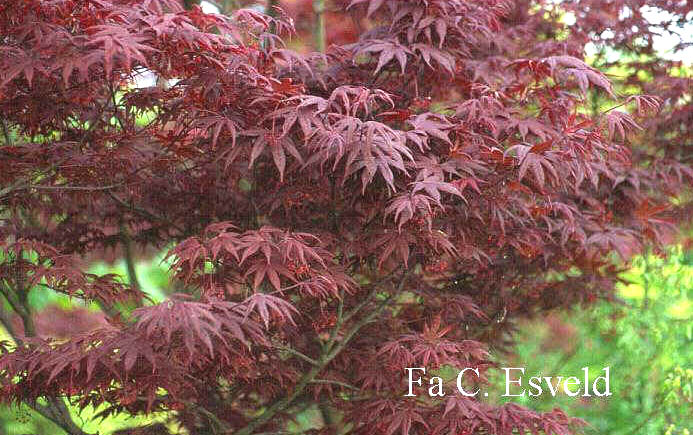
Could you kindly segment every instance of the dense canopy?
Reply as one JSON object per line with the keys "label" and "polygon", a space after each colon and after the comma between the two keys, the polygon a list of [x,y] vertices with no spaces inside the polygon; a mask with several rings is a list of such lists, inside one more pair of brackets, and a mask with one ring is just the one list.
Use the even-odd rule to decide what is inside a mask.
{"label": "dense canopy", "polygon": [[[282,10],[232,9],[216,15],[174,0],[5,0],[0,7],[0,116],[4,137],[0,152],[0,288],[7,304],[22,320],[20,329],[3,320],[15,337],[0,357],[3,399],[28,402],[71,434],[83,434],[62,400],[81,406],[107,404],[106,413],[148,413],[162,409],[192,434],[253,434],[281,432],[299,410],[318,404],[324,422],[315,433],[396,434],[568,434],[580,424],[559,410],[547,413],[451,394],[443,398],[406,398],[406,367],[427,367],[429,375],[447,366],[494,370],[511,340],[516,320],[609,297],[624,262],[647,247],[671,243],[677,224],[688,215],[690,194],[691,82],[677,63],[656,57],[651,36],[665,26],[673,31],[691,15],[691,2],[622,0],[617,1],[385,0],[335,1],[317,33],[316,53],[309,47],[306,2],[289,2],[286,15]],[[107,318],[100,327],[64,338],[36,329],[27,294],[49,290],[98,303]],[[168,250],[173,283],[166,301],[152,302],[133,278],[88,274],[87,263],[105,256],[149,253]],[[640,13],[645,3],[669,12],[670,20],[655,28]],[[607,75],[610,51],[626,52],[620,75]],[[156,86],[135,86],[139,76],[154,73]],[[586,63],[586,46],[600,50]]]}

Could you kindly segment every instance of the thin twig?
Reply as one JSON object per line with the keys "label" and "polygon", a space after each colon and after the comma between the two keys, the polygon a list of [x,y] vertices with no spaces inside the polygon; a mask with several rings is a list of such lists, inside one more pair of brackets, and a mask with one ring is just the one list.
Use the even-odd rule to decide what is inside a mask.
{"label": "thin twig", "polygon": [[105,191],[109,196],[120,205],[131,210],[132,211],[137,213],[144,217],[155,220],[160,221],[172,227],[177,230],[183,235],[185,234],[185,230],[181,227],[169,219],[162,216],[160,216],[140,207],[138,207],[133,204],[129,204],[119,197],[110,191]]}
{"label": "thin twig", "polygon": [[309,383],[316,384],[332,384],[344,387],[345,388],[356,391],[360,391],[360,389],[359,388],[349,384],[342,382],[334,380],[318,379],[314,379]]}
{"label": "thin twig", "polygon": [[2,126],[3,134],[5,139],[5,143],[6,145],[10,145],[12,144],[12,140],[5,120],[4,119],[0,119],[0,125]]}
{"label": "thin twig", "polygon": [[[61,399],[54,397],[49,397],[47,407],[34,402],[27,402],[27,405],[43,416],[52,421],[64,430],[71,435],[89,435],[78,427],[72,418],[65,404]],[[21,319],[24,327],[24,337],[32,337],[36,335],[35,325],[33,319],[27,299],[28,289],[17,288],[19,302],[19,306],[15,310]],[[18,346],[23,346],[24,340],[17,333],[10,328],[5,328]],[[4,286],[0,286],[7,301],[11,300],[8,293],[13,293]]]}
{"label": "thin twig", "polygon": [[326,7],[325,4],[325,0],[313,0],[313,10],[315,14],[315,18],[314,27],[313,31],[316,50],[324,54],[326,47],[326,38],[325,19],[324,15]]}
{"label": "thin twig", "polygon": [[[410,272],[406,271],[402,277],[395,291],[377,305],[377,307],[352,326],[337,345],[327,345],[319,360],[319,365],[313,367],[305,374],[301,378],[293,390],[288,396],[277,401],[264,411],[265,412],[251,421],[244,427],[233,433],[236,435],[251,435],[255,430],[269,421],[272,417],[292,404],[296,398],[300,396],[307,385],[311,383],[316,377],[349,343],[358,332],[366,325],[379,316],[396,294],[400,292],[408,279]],[[373,293],[378,292],[374,288]]]}
{"label": "thin twig", "polygon": [[319,362],[312,358],[290,347],[280,346],[273,346],[280,350],[285,351],[313,365],[319,365]]}
{"label": "thin twig", "polygon": [[124,183],[118,183],[120,184],[115,184],[103,186],[77,186],[59,185],[53,186],[35,185],[31,184],[26,186],[25,188],[33,188],[41,190],[62,190],[85,191],[99,191],[110,190],[121,187],[125,185]]}
{"label": "thin twig", "polygon": [[[130,287],[134,289],[139,293],[141,288],[137,275],[132,246],[132,240],[125,224],[121,222],[120,229],[120,236],[123,246],[127,272]],[[142,301],[140,297],[136,297],[136,305],[140,308],[142,305]]]}

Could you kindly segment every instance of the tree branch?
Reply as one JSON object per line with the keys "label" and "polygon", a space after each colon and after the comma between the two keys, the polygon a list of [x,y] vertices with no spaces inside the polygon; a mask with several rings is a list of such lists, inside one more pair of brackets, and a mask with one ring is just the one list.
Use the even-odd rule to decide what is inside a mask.
{"label": "tree branch", "polygon": [[[312,383],[316,377],[348,344],[359,331],[367,324],[371,322],[382,313],[395,294],[401,290],[409,276],[410,272],[406,271],[397,287],[397,291],[391,294],[378,304],[376,308],[356,323],[350,329],[336,346],[332,345],[326,346],[322,353],[317,365],[312,367],[299,381],[292,392],[286,397],[277,401],[272,405],[262,414],[251,421],[244,427],[233,433],[236,435],[252,435],[256,429],[268,422],[272,417],[289,406],[301,394],[308,384]],[[376,293],[378,289],[374,289],[372,293]],[[336,340],[336,333],[333,340]]]}
{"label": "tree branch", "polygon": [[309,383],[314,384],[331,384],[341,386],[348,389],[356,391],[361,391],[356,387],[352,385],[342,382],[334,380],[318,379],[314,379]]}
{"label": "tree branch", "polygon": [[[47,406],[41,405],[37,403],[26,403],[34,410],[53,422],[71,435],[89,435],[76,425],[71,416],[64,402],[60,398],[49,397]],[[16,280],[17,289],[14,293],[6,285],[0,285],[3,294],[11,304],[16,313],[20,316],[23,324],[25,337],[31,337],[36,336],[35,324],[27,298],[29,289],[23,288],[22,280],[18,278]],[[5,326],[8,333],[18,346],[23,346],[24,340],[11,327],[11,322]],[[11,302],[11,293],[16,296],[17,301]],[[5,320],[3,315],[2,323],[5,324]]]}
{"label": "tree branch", "polygon": [[162,222],[170,226],[178,231],[183,235],[185,234],[185,230],[181,227],[170,220],[162,216],[157,215],[145,209],[138,207],[133,204],[129,204],[109,190],[105,191],[115,202],[124,207],[146,218]]}
{"label": "tree branch", "polygon": [[124,182],[119,184],[114,184],[103,186],[80,186],[58,185],[52,186],[38,185],[29,184],[24,188],[32,188],[40,190],[61,190],[84,191],[100,191],[109,190],[124,186]]}
{"label": "tree branch", "polygon": [[2,129],[6,145],[10,145],[12,144],[12,140],[10,134],[6,121],[4,119],[0,119],[0,124],[2,127]]}
{"label": "tree branch", "polygon": [[325,0],[313,0],[313,10],[315,14],[315,17],[313,33],[316,50],[324,54],[326,47],[326,39],[325,22],[324,13],[326,8],[325,4]]}
{"label": "tree branch", "polygon": [[[127,228],[123,222],[121,222],[120,229],[120,236],[124,251],[124,255],[129,283],[129,285],[139,293],[141,291],[141,287],[137,275],[133,252],[132,245],[132,240]],[[135,302],[138,307],[142,307],[142,301],[140,297],[136,297]]]}
{"label": "tree branch", "polygon": [[77,426],[69,415],[69,412],[63,402],[57,402],[63,405],[61,406],[57,406],[52,402],[49,401],[49,405],[42,405],[38,403],[27,403],[31,408],[44,417],[50,420],[60,427],[69,434],[74,435],[89,435],[83,431]]}
{"label": "tree branch", "polygon": [[275,346],[276,348],[289,353],[311,364],[312,365],[319,365],[319,362],[312,358],[306,355],[301,352],[294,349],[290,347],[280,346]]}

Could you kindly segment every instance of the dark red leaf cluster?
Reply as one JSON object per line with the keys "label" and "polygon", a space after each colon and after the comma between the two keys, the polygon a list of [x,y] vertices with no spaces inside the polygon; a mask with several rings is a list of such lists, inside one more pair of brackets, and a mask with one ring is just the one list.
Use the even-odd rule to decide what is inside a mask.
{"label": "dark red leaf cluster", "polygon": [[[352,18],[347,31],[328,32],[331,45],[325,53],[298,53],[285,43],[295,32],[291,20],[243,8],[221,16],[169,0],[5,0],[0,7],[0,237],[0,291],[22,321],[26,334],[0,356],[3,400],[36,403],[37,398],[67,398],[81,406],[107,404],[104,414],[165,411],[190,433],[264,433],[283,430],[296,411],[319,403],[325,417],[321,433],[337,433],[338,425],[362,434],[569,434],[578,422],[560,412],[538,413],[513,404],[496,407],[477,397],[407,398],[405,367],[472,367],[484,374],[495,366],[488,352],[508,349],[516,320],[612,296],[623,263],[647,246],[667,244],[690,210],[691,79],[675,72],[676,64],[658,59],[649,41],[654,31],[638,11],[645,1],[563,1],[361,0],[332,2],[329,20]],[[51,290],[99,303],[109,320],[101,329],[58,340],[35,336],[27,294]],[[133,274],[132,249],[168,250],[171,284],[167,300],[154,305],[144,297]],[[600,70],[610,64],[600,58],[590,66],[583,59],[588,41],[637,53],[622,83]],[[129,259],[130,281],[86,273],[86,263],[115,248]],[[684,21],[691,4],[664,0],[651,3]],[[312,15],[306,2],[293,2],[290,10],[301,16]],[[135,86],[147,73],[156,77],[157,86]],[[577,18],[572,27],[560,21],[567,11]],[[617,36],[612,40],[601,39],[607,27]],[[62,415],[61,426],[76,433]]]}

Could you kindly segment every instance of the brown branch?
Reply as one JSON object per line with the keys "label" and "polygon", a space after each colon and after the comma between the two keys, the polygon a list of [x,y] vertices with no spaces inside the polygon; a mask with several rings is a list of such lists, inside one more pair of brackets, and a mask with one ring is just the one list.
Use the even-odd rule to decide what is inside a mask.
{"label": "brown branch", "polygon": [[0,190],[0,199],[1,199],[16,191],[24,190],[31,187],[30,179],[46,174],[51,171],[57,168],[68,160],[68,158],[63,158],[50,166],[42,170],[37,174],[30,175],[20,178],[10,185]]}
{"label": "brown branch", "polygon": [[120,183],[118,184],[114,184],[103,186],[80,186],[58,185],[54,186],[36,185],[31,184],[24,187],[24,189],[33,188],[41,190],[62,190],[85,191],[98,191],[111,190],[120,187],[124,186],[124,183]]}
{"label": "brown branch", "polygon": [[316,50],[324,54],[326,47],[326,38],[325,19],[324,14],[326,9],[325,0],[313,0],[313,10],[315,14],[315,18],[314,25],[313,34]]}
{"label": "brown branch", "polygon": [[77,426],[69,415],[69,412],[63,402],[59,402],[56,398],[55,401],[61,405],[57,405],[53,402],[49,401],[49,405],[42,405],[38,403],[28,403],[28,405],[35,411],[44,417],[52,421],[70,435],[89,435]]}
{"label": "brown branch", "polygon": [[277,345],[279,346],[275,346],[278,350],[284,351],[297,357],[307,362],[312,365],[316,365],[315,366],[319,365],[319,362],[301,352],[294,349],[290,347],[285,346],[281,346]]}
{"label": "brown branch", "polygon": [[0,307],[0,321],[5,329],[9,335],[13,337],[16,336],[16,333],[13,326],[11,322],[11,318],[9,313],[7,313],[3,307]]}
{"label": "brown branch", "polygon": [[314,384],[328,384],[341,386],[348,389],[356,391],[360,391],[360,389],[352,385],[342,382],[334,380],[320,379],[314,379],[309,383]]}
{"label": "brown branch", "polygon": [[[314,381],[316,377],[349,343],[360,330],[382,313],[396,293],[400,292],[408,278],[410,272],[405,272],[398,285],[397,290],[378,304],[376,308],[354,324],[337,345],[327,345],[318,361],[318,365],[312,367],[310,371],[303,375],[293,390],[288,396],[277,401],[272,405],[262,414],[251,421],[244,427],[233,433],[236,435],[252,435],[256,429],[268,422],[272,417],[292,404],[296,398],[300,396],[305,388]],[[336,333],[334,335],[333,341],[336,341]],[[374,289],[372,293],[376,293],[378,289]]]}
{"label": "brown branch", "polygon": [[[138,293],[142,290],[137,276],[132,245],[132,240],[125,224],[121,222],[120,229],[120,237],[124,250],[124,254],[129,284]],[[142,299],[139,297],[135,297],[135,302],[138,307],[142,307]]]}
{"label": "brown branch", "polygon": [[6,121],[4,119],[0,119],[0,124],[2,127],[2,129],[6,145],[10,145],[12,144],[12,140],[10,134]]}
{"label": "brown branch", "polygon": [[276,18],[277,14],[277,8],[279,5],[279,0],[269,0],[265,13],[271,17]]}
{"label": "brown branch", "polygon": [[[37,403],[27,402],[27,405],[37,412],[53,422],[71,435],[89,435],[78,427],[72,418],[65,404],[60,398],[54,397],[49,397],[47,406],[41,405]],[[28,288],[24,288],[21,279],[16,279],[16,291],[12,293],[11,289],[4,285],[0,285],[0,289],[5,297],[12,306],[14,311],[20,316],[23,324],[25,337],[32,337],[36,336],[36,332],[35,325],[29,304],[27,299],[29,290]],[[22,347],[24,340],[11,328],[6,325],[6,329],[17,345]],[[11,294],[16,296],[16,301],[12,302]],[[2,320],[3,324],[5,324],[5,319]]]}
{"label": "brown branch", "polygon": [[129,204],[109,190],[105,192],[116,202],[121,206],[126,208],[142,216],[153,220],[162,222],[170,226],[178,231],[183,235],[185,234],[185,230],[181,227],[169,219],[162,216],[160,216],[140,207],[136,206],[133,204]]}

